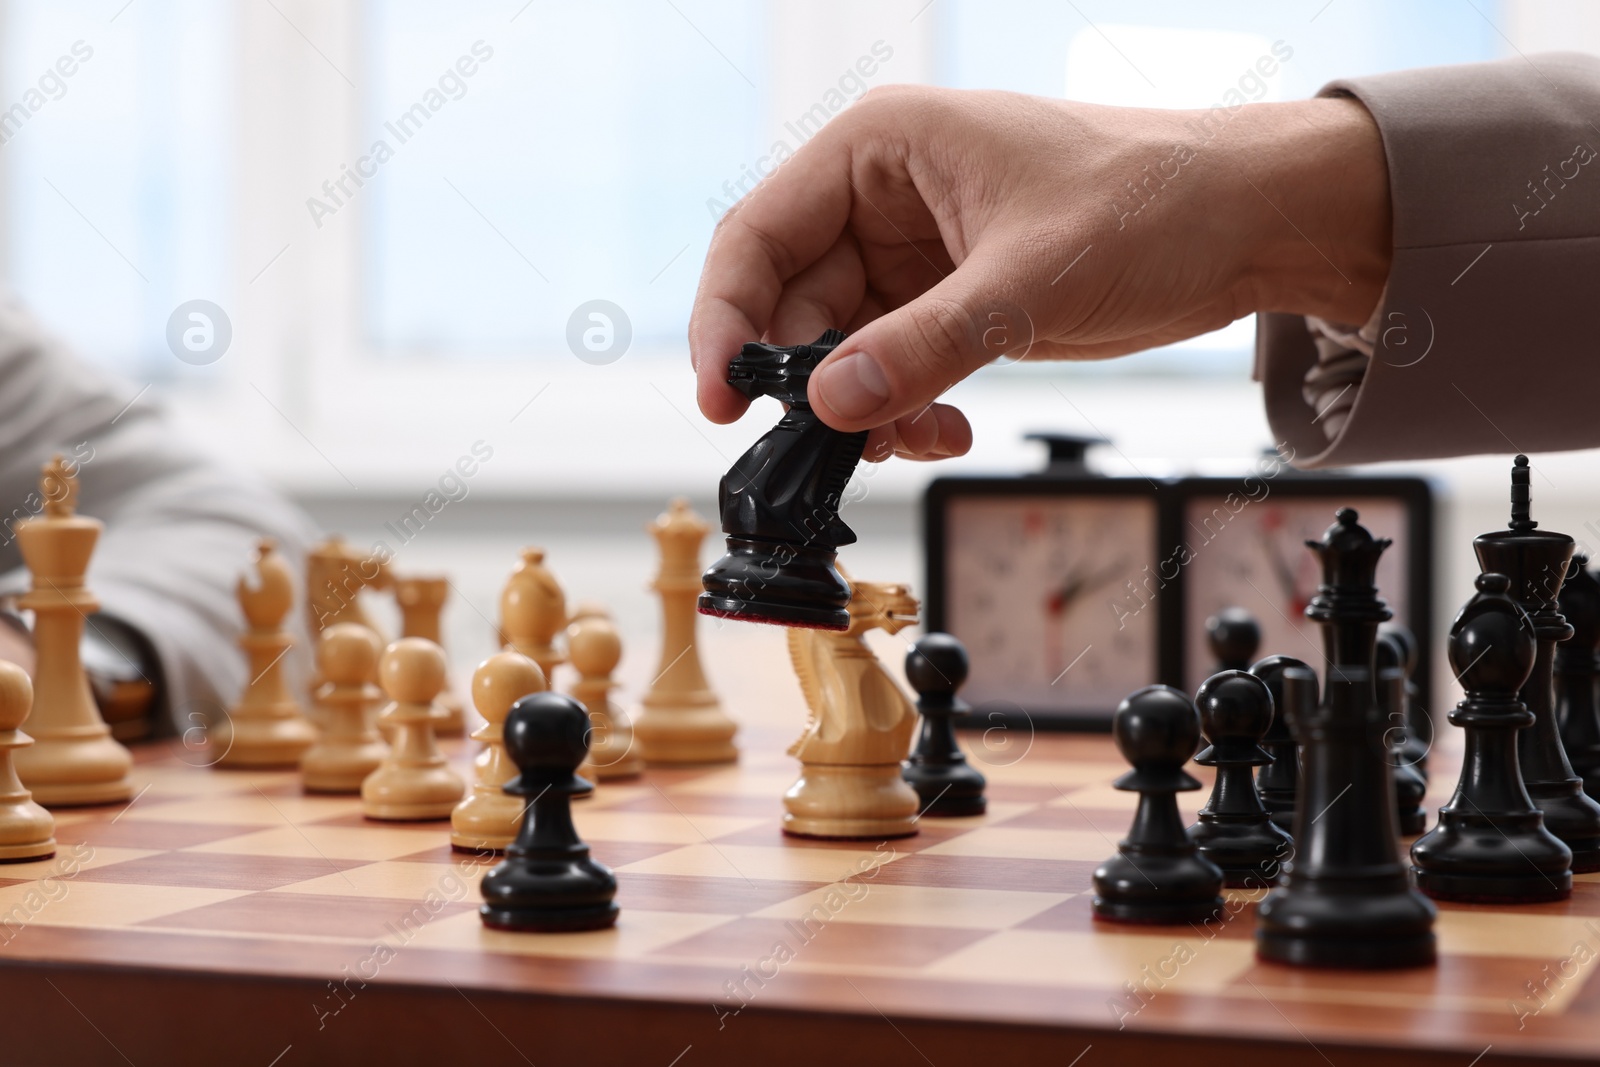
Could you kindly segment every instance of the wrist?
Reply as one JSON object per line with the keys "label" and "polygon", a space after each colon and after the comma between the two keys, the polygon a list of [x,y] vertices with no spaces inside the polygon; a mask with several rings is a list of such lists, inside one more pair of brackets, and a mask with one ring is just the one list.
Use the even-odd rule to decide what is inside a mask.
{"label": "wrist", "polygon": [[1386,160],[1378,127],[1364,106],[1352,98],[1341,97],[1249,106],[1240,120],[1245,132],[1237,143],[1236,167],[1248,181],[1242,194],[1249,238],[1245,271],[1255,310],[1315,315],[1333,322],[1360,324],[1370,317],[1388,279],[1392,256],[1392,216]]}

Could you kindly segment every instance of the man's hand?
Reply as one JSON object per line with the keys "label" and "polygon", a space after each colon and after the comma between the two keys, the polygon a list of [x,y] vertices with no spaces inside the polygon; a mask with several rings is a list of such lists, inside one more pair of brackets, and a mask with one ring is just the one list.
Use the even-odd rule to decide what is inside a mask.
{"label": "man's hand", "polygon": [[972,430],[960,411],[936,401],[948,388],[999,356],[1098,360],[1208,333],[1257,310],[1292,311],[1350,323],[1367,319],[1387,278],[1391,247],[1387,174],[1377,129],[1362,105],[1350,99],[1325,99],[1198,112],[1116,108],[1002,93],[887,86],[874,90],[806,144],[722,219],[707,256],[688,332],[701,409],[716,423],[739,418],[748,403],[725,382],[727,366],[745,340],[804,344],[834,325],[851,334],[813,375],[808,398],[825,423],[843,431],[871,429],[867,457],[941,458],[967,452]]}

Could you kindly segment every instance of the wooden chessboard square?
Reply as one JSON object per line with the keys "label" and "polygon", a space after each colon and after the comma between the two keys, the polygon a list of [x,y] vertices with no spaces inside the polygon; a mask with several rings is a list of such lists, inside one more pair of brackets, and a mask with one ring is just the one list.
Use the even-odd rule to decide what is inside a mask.
{"label": "wooden chessboard square", "polygon": [[76,881],[163,886],[186,886],[253,891],[262,891],[327,875],[337,877],[334,873],[345,867],[357,866],[360,861],[336,861],[313,857],[265,856],[243,854],[173,851],[98,866],[79,872]]}
{"label": "wooden chessboard square", "polygon": [[1577,945],[1584,945],[1589,952],[1600,958],[1600,921],[1588,914],[1564,914],[1568,902],[1529,907],[1526,911],[1478,905],[1441,905],[1435,928],[1440,954],[1558,959],[1572,956]]}
{"label": "wooden chessboard square", "polygon": [[997,858],[988,856],[930,855],[926,851],[905,855],[881,869],[874,881],[889,884],[920,885],[979,889],[1003,886],[1011,889],[1045,893],[1081,893],[1089,890],[1093,872],[1100,862],[1069,861],[1028,858]]}
{"label": "wooden chessboard square", "polygon": [[189,851],[242,853],[256,855],[292,857],[312,855],[320,858],[376,861],[393,859],[439,845],[446,824],[391,824],[375,823],[368,827],[358,828],[310,825],[276,827],[194,846]]}
{"label": "wooden chessboard square", "polygon": [[[168,762],[136,763],[130,775],[136,787],[134,804],[146,799],[162,801],[186,797],[238,795],[253,795],[256,789],[277,787],[285,783],[285,772],[281,770],[228,770],[205,766],[201,757],[191,754],[189,758],[197,760],[196,764],[186,765],[178,761]],[[159,746],[141,746],[134,747],[136,752],[160,751]]]}
{"label": "wooden chessboard square", "polygon": [[786,768],[760,768],[741,766],[704,773],[693,779],[666,790],[674,799],[680,795],[689,796],[706,794],[757,797],[771,801],[782,796],[799,778],[799,765],[795,763]]}
{"label": "wooden chessboard square", "polygon": [[989,820],[988,825],[1010,828],[1059,831],[1064,830],[1095,830],[1106,835],[1115,852],[1115,842],[1126,834],[1130,821],[1129,812],[1053,804],[1029,805],[1021,812],[1011,815],[997,814]]}
{"label": "wooden chessboard square", "polygon": [[140,925],[194,931],[225,932],[264,937],[310,937],[361,941],[398,936],[451,915],[467,912],[475,913],[476,903],[466,900],[457,902],[442,898],[428,903],[418,900],[340,895],[262,892],[235,896],[213,903],[170,909]]}
{"label": "wooden chessboard square", "polygon": [[[1124,819],[1131,820],[1140,798],[1137,792],[1118,790],[1106,784],[1065,790],[1052,800],[1046,802],[1046,806],[1063,808],[1084,813],[1096,810],[1121,813]],[[1177,800],[1181,817],[1186,825],[1196,821],[1198,811],[1205,803],[1209,795],[1209,788],[1177,794]],[[1188,767],[1191,772],[1197,768]]]}
{"label": "wooden chessboard square", "polygon": [[780,944],[786,945],[796,960],[810,966],[860,966],[906,968],[924,968],[988,935],[986,931],[951,927],[839,922],[851,905],[847,904],[829,920],[740,917],[698,935],[678,941],[654,954],[659,957],[688,958],[721,962],[734,968],[772,957]]}
{"label": "wooden chessboard square", "polygon": [[1016,926],[1066,901],[1071,894],[1030,892],[998,889],[952,888],[879,884],[866,875],[847,883],[825,886],[751,913],[751,917],[800,920],[819,916],[834,922],[994,930]]}
{"label": "wooden chessboard square", "polygon": [[972,982],[1016,983],[1120,991],[1124,981],[1140,982],[1147,966],[1165,982],[1164,992],[1211,993],[1222,991],[1254,965],[1254,946],[1243,941],[1218,939],[1207,942],[1185,929],[1148,933],[1125,933],[1118,931],[1067,932],[1016,929],[999,931],[926,967],[923,975]]}
{"label": "wooden chessboard square", "polygon": [[[1080,861],[1100,861],[1109,856],[1107,835],[1095,830],[1068,830],[1050,831],[1010,827],[984,826],[922,850],[925,855],[952,855]],[[1115,852],[1115,838],[1109,842],[1110,851]]]}
{"label": "wooden chessboard square", "polygon": [[[499,857],[457,853],[458,861],[453,863],[429,863],[386,861],[345,866],[339,870],[329,871],[326,865],[301,880],[280,883],[270,889],[287,894],[324,895],[423,901],[430,893],[448,900],[476,902],[479,898],[478,887],[481,877],[499,861]],[[276,863],[282,860],[266,857],[249,857]]]}
{"label": "wooden chessboard square", "polygon": [[[753,827],[717,838],[717,844],[769,845],[778,844],[792,848],[836,849],[842,846],[859,846],[864,842],[785,835],[780,818],[770,818]],[[892,839],[894,848],[901,853],[915,852],[947,840],[966,832],[982,821],[936,819],[924,817],[916,822],[917,832],[911,836]],[[876,845],[880,839],[865,842],[868,845]]]}
{"label": "wooden chessboard square", "polygon": [[273,797],[254,790],[243,794],[163,800],[151,794],[127,810],[121,819],[152,819],[162,821],[206,822],[271,826],[312,822],[360,811],[360,798],[295,795]]}
{"label": "wooden chessboard square", "polygon": [[442,917],[418,929],[405,945],[429,949],[461,949],[518,956],[590,959],[637,959],[735,920],[731,916],[675,911],[671,913],[624,907],[613,929],[572,933],[538,933],[497,931],[484,926],[476,910]]}
{"label": "wooden chessboard square", "polygon": [[56,835],[58,842],[65,845],[84,841],[95,846],[112,846],[158,850],[179,849],[252,832],[262,827],[253,824],[199,823],[174,821],[95,818],[63,825],[58,817]]}
{"label": "wooden chessboard square", "polygon": [[972,759],[972,764],[990,780],[998,784],[1039,785],[1058,787],[1067,790],[1086,785],[1111,782],[1127,770],[1127,766],[1104,762],[1068,762],[1055,759],[1039,758],[1031,753],[1013,762],[1006,762],[1011,756],[997,754],[989,760]]}
{"label": "wooden chessboard square", "polygon": [[709,815],[740,816],[772,819],[782,812],[781,798],[773,796],[764,797],[741,795],[693,794],[669,795],[657,789],[649,788],[633,791],[622,799],[612,799],[609,785],[601,790],[608,802],[605,806],[610,811],[674,812],[686,815]]}
{"label": "wooden chessboard square", "polygon": [[22,862],[8,863],[0,867],[0,873],[11,879],[22,881],[32,881],[47,878],[70,879],[87,870],[157,854],[154,850],[83,843],[59,842],[55,857]]}
{"label": "wooden chessboard square", "polygon": [[36,924],[45,927],[124,927],[241,897],[240,890],[162,885],[137,885],[89,882],[81,877],[49,883],[27,883],[0,888],[0,941],[15,928],[25,929]]}
{"label": "wooden chessboard square", "polygon": [[840,848],[795,848],[780,846],[728,845],[709,843],[690,845],[620,867],[619,871],[653,874],[690,875],[736,878],[751,880],[801,881],[825,883],[845,880],[853,874],[858,877],[876,866],[892,862],[900,853],[890,841],[880,851],[858,847]]}
{"label": "wooden chessboard square", "polygon": [[712,815],[689,815],[671,812],[616,811],[575,806],[573,816],[580,837],[587,842],[614,840],[690,844],[708,841],[762,825],[766,820],[758,818]]}
{"label": "wooden chessboard square", "polygon": [[643,873],[631,870],[618,872],[619,887],[617,899],[620,906],[660,912],[678,911],[734,915],[747,914],[791,900],[820,888],[824,883],[809,881],[785,881]]}

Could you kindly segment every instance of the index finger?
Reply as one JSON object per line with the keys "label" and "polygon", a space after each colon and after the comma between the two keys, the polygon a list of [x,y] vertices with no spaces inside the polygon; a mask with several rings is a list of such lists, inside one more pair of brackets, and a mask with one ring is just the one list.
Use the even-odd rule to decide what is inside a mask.
{"label": "index finger", "polygon": [[735,206],[718,224],[703,267],[688,330],[691,361],[696,370],[698,405],[712,422],[729,423],[741,415],[749,403],[725,381],[728,365],[744,343],[763,338],[786,282],[826,253],[843,231],[849,217],[851,201],[848,146],[842,136],[828,132],[835,123],[824,129]]}

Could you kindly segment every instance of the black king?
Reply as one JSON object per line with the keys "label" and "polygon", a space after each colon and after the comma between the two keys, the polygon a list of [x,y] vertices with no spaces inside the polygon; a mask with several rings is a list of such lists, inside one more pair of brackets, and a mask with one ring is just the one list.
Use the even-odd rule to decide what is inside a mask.
{"label": "black king", "polygon": [[854,543],[857,537],[837,515],[846,486],[861,456],[868,434],[839,432],[823,424],[808,402],[807,387],[813,369],[845,339],[841,331],[829,330],[811,344],[784,347],[748,342],[730,364],[727,382],[750,399],[770,395],[788,407],[778,424],[741,456],[719,484],[719,509],[728,552],[705,572],[697,609],[703,614],[759,622],[842,631],[848,629],[850,588],[835,566],[837,547]]}

